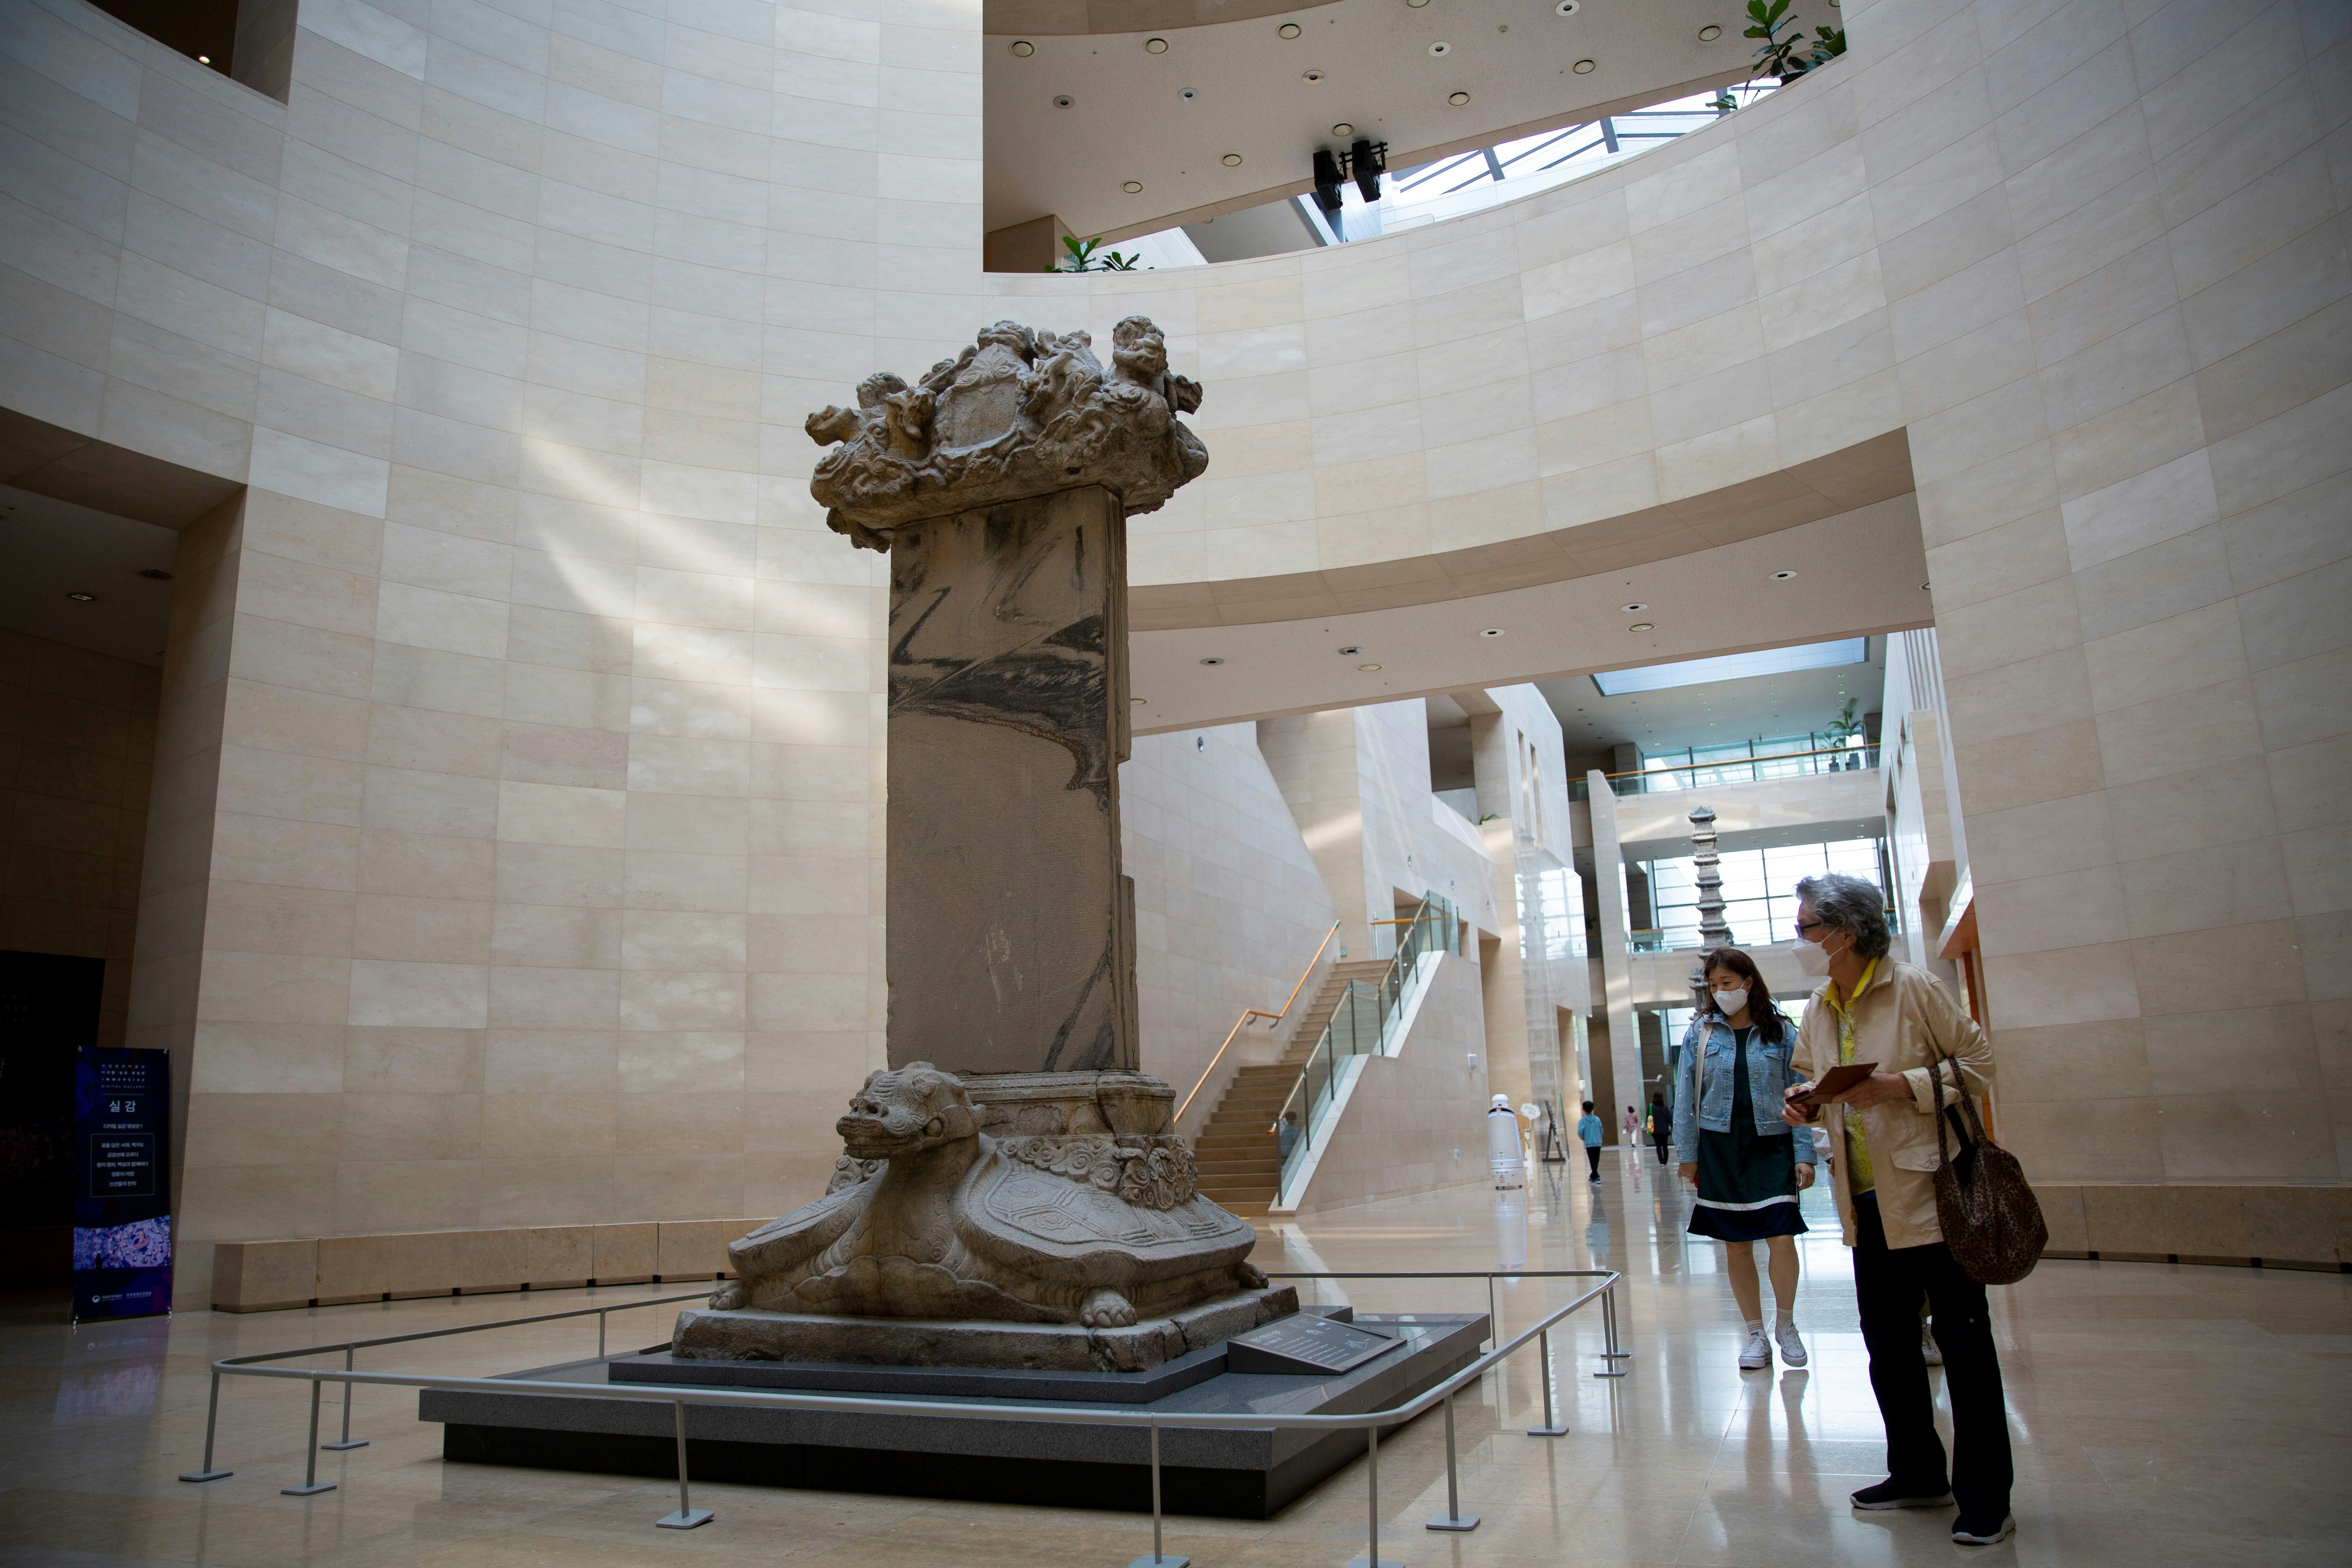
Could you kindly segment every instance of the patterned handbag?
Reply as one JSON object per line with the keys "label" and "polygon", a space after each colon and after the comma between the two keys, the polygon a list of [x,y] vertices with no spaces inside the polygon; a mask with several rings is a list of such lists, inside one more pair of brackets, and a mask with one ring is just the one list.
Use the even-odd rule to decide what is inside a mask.
{"label": "patterned handbag", "polygon": [[[1974,1099],[1968,1094],[1958,1064],[1944,1058],[1929,1067],[1940,1111],[1937,1117],[1939,1159],[1933,1179],[1938,1224],[1952,1258],[1971,1279],[1984,1285],[2009,1285],[2025,1278],[2037,1264],[2049,1236],[2042,1211],[2015,1156],[1993,1143],[1985,1131]],[[1953,1069],[1953,1089],[1968,1123],[1968,1134],[1957,1157],[1948,1146],[1945,1128],[1953,1108],[1943,1106],[1940,1069],[1948,1061]]]}

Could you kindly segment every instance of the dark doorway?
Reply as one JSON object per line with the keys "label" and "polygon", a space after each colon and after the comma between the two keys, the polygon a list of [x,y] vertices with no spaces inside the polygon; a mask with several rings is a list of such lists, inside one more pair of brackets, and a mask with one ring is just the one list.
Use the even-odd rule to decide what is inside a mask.
{"label": "dark doorway", "polygon": [[102,959],[0,951],[0,1279],[63,1279],[70,1270],[72,1215],[72,1108],[76,1050],[97,1043],[104,971]]}

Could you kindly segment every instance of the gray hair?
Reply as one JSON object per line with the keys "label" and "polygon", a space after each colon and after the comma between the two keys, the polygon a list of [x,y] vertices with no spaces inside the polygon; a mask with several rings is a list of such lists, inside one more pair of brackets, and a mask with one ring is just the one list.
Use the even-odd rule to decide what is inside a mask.
{"label": "gray hair", "polygon": [[1885,957],[1892,948],[1883,897],[1876,885],[1865,879],[1845,874],[1828,873],[1803,879],[1797,884],[1797,897],[1811,907],[1815,918],[1831,928],[1845,931],[1853,937],[1856,954],[1864,959]]}

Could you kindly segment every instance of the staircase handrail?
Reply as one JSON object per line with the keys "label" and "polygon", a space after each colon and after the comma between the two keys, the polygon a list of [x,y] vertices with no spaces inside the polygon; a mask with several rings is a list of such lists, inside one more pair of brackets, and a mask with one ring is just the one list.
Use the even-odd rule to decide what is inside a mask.
{"label": "staircase handrail", "polygon": [[1254,1017],[1267,1019],[1271,1027],[1285,1018],[1340,926],[1341,921],[1335,920],[1279,1012],[1270,1013],[1255,1008],[1244,1010],[1174,1113],[1174,1120],[1180,1121],[1206,1083],[1234,1040]]}
{"label": "staircase handrail", "polygon": [[[1352,1002],[1360,991],[1368,993],[1373,1009],[1372,1051],[1381,1050],[1390,1018],[1401,1010],[1405,990],[1422,956],[1431,949],[1430,937],[1442,926],[1448,929],[1444,947],[1453,950],[1452,929],[1459,918],[1450,903],[1431,892],[1400,937],[1394,954],[1377,986],[1350,980],[1267,1131],[1279,1140],[1286,1117],[1297,1107],[1298,1137],[1294,1144],[1280,1149],[1276,1191],[1279,1202],[1294,1155],[1311,1147],[1318,1099],[1312,1080],[1319,1065],[1325,1098],[1336,1098],[1339,1061],[1333,1037],[1343,1014],[1349,1016],[1351,1047],[1359,1041]],[[1349,1055],[1370,1054],[1358,1047]]]}

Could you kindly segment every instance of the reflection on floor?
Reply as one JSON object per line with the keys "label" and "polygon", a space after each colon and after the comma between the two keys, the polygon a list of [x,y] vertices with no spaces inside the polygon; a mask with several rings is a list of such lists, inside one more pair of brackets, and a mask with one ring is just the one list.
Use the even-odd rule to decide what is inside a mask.
{"label": "reflection on floor", "polygon": [[[1738,1336],[1716,1246],[1683,1235],[1686,1201],[1648,1158],[1619,1167],[1611,1154],[1599,1187],[1553,1166],[1523,1195],[1464,1189],[1278,1226],[1258,1256],[1269,1269],[1575,1268],[1597,1262],[1625,1270],[1632,1375],[1598,1381],[1599,1318],[1554,1338],[1566,1438],[1526,1437],[1540,1395],[1531,1355],[1461,1402],[1464,1509],[1485,1519],[1471,1535],[1425,1534],[1421,1521],[1444,1509],[1442,1429],[1433,1415],[1381,1448],[1382,1557],[1414,1564],[1643,1563],[1834,1565],[1981,1561],[2091,1564],[2344,1563],[2352,1552],[2352,1276],[2054,1260],[1994,1299],[2016,1447],[2018,1537],[1981,1554],[1948,1543],[1948,1513],[1853,1514],[1845,1494],[1881,1477],[1882,1442],[1855,1325],[1848,1265],[1824,1197],[1810,1194],[1799,1319],[1814,1353],[1810,1371],[1738,1372]],[[200,1459],[207,1361],[215,1357],[675,1292],[659,1286],[404,1302],[238,1317],[207,1313],[67,1332],[58,1296],[17,1297],[0,1306],[0,1565],[131,1564],[635,1564],[683,1557],[826,1564],[1110,1568],[1149,1552],[1149,1522],[1116,1514],[718,1486],[694,1490],[718,1521],[687,1535],[651,1528],[676,1502],[669,1483],[441,1464],[438,1428],[417,1424],[414,1392],[359,1390],[353,1425],[369,1447],[319,1458],[331,1493],[297,1500],[278,1491],[301,1476],[307,1402],[299,1385],[235,1380],[224,1390],[219,1462],[236,1475],[200,1488],[173,1479]],[[1271,1522],[1172,1520],[1168,1548],[1202,1564],[1339,1565],[1363,1552],[1367,1492],[1360,1462]],[[374,1352],[380,1369],[493,1373],[591,1352],[591,1320]],[[1484,1285],[1349,1285],[1345,1298],[1369,1310],[1482,1306]],[[614,1347],[665,1339],[667,1309],[616,1317]],[[1530,1321],[1548,1289],[1528,1280],[1501,1289],[1505,1323]]]}

